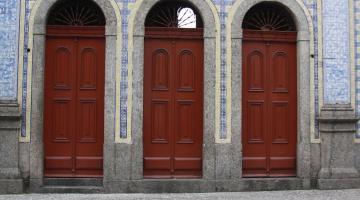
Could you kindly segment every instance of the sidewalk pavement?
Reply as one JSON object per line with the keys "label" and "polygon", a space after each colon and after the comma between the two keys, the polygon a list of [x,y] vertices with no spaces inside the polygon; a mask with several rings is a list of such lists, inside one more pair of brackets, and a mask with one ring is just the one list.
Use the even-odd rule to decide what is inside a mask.
{"label": "sidewalk pavement", "polygon": [[221,193],[217,193],[189,194],[191,193],[183,194],[34,194],[12,195],[0,195],[0,200],[116,200],[120,199],[129,200],[145,200],[149,199],[154,200],[166,200],[170,199],[187,200],[237,200],[241,199],[248,200],[308,200],[360,200],[360,189],[355,190],[333,190],[329,191],[323,190],[287,191],[278,191],[256,192]]}

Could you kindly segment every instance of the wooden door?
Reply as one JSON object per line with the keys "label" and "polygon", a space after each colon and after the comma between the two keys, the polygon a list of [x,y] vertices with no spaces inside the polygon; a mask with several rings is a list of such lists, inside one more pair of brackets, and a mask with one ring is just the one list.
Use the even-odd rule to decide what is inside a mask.
{"label": "wooden door", "polygon": [[190,30],[171,28],[146,28],[144,71],[144,124],[143,128],[144,136],[144,178],[200,178],[202,174],[203,115],[203,50],[202,29],[196,30]]}
{"label": "wooden door", "polygon": [[243,109],[242,121],[243,167],[243,177],[263,177],[296,176],[296,153],[297,131],[297,78],[296,33],[292,32],[282,32],[244,31],[243,50],[243,101],[242,105]]}
{"label": "wooden door", "polygon": [[46,49],[45,84],[44,138],[45,150],[45,177],[101,177],[103,173],[103,151],[104,129],[104,95],[105,51],[104,28],[100,27],[85,28],[49,26],[47,30]]}

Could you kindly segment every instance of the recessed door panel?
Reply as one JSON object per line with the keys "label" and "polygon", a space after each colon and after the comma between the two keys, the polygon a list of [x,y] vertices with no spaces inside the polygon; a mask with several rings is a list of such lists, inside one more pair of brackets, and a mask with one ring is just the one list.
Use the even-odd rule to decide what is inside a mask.
{"label": "recessed door panel", "polygon": [[274,92],[286,92],[288,91],[289,83],[289,64],[288,57],[286,52],[285,52],[280,51],[275,53],[272,57],[271,73],[272,77],[271,81],[272,83],[272,88]]}
{"label": "recessed door panel", "polygon": [[97,103],[95,99],[86,99],[88,100],[82,99],[84,100],[80,100],[79,109],[79,113],[81,113],[81,116],[79,116],[79,137],[80,141],[78,142],[96,142],[97,138]]}
{"label": "recessed door panel", "polygon": [[53,116],[52,117],[54,129],[53,134],[53,142],[70,142],[71,138],[71,129],[72,127],[71,116],[69,116],[71,113],[71,99],[55,99],[53,105],[53,113],[52,111]]}
{"label": "recessed door panel", "polygon": [[[144,137],[143,141],[144,145],[144,178],[199,178],[202,174],[202,144],[203,124],[202,120],[203,112],[203,39],[195,38],[181,38],[183,33],[189,34],[184,30],[177,32],[175,30],[171,36],[163,36],[163,29],[151,28],[151,36],[145,36],[144,69]],[[175,38],[178,34],[180,38]]]}
{"label": "recessed door panel", "polygon": [[243,44],[243,100],[242,128],[243,162],[243,177],[283,177],[296,175],[297,112],[297,90],[296,47],[296,32],[283,32],[279,34],[275,31],[264,32],[250,31],[245,30]]}
{"label": "recessed door panel", "polygon": [[195,79],[196,69],[195,56],[194,56],[192,51],[186,49],[181,52],[180,53],[178,63],[179,61],[178,74],[178,90],[185,91],[194,91],[195,89]]}
{"label": "recessed door panel", "polygon": [[195,142],[195,137],[194,139],[196,129],[195,128],[195,120],[194,116],[195,110],[195,105],[193,101],[177,101],[176,109],[175,113],[176,119],[176,126],[175,130],[176,134],[176,141],[177,143],[190,144]]}
{"label": "recessed door panel", "polygon": [[97,69],[98,65],[97,63],[98,57],[96,51],[96,49],[87,47],[86,47],[80,50],[80,71],[79,75],[80,81],[80,88],[83,89],[95,89],[97,84]]}
{"label": "recessed door panel", "polygon": [[153,53],[152,64],[152,68],[153,66],[152,73],[152,86],[153,90],[168,90],[169,88],[169,72],[170,62],[169,53],[164,49],[158,49]]}
{"label": "recessed door panel", "polygon": [[262,101],[250,101],[248,102],[247,113],[247,118],[248,122],[246,125],[247,130],[246,132],[248,135],[248,143],[261,143],[265,142],[264,133],[264,129],[265,109],[264,102]]}
{"label": "recessed door panel", "polygon": [[55,68],[53,76],[55,77],[54,86],[56,89],[70,89],[72,85],[70,80],[71,76],[69,73],[71,73],[71,68],[70,70],[72,60],[71,53],[69,47],[64,46],[60,46],[58,47],[60,48],[56,49],[54,57],[56,58],[52,62],[52,64]]}
{"label": "recessed door panel", "polygon": [[[85,27],[81,29],[70,27],[65,28],[61,27],[61,33],[57,33],[59,29],[55,27],[48,27],[47,31],[51,33],[46,40],[45,92],[44,131],[45,155],[45,177],[101,177],[103,173],[103,152],[104,118],[104,96],[105,52],[105,43],[104,36],[95,37],[83,36],[83,32],[97,34],[104,28],[92,28],[89,30]],[[66,31],[72,32],[72,36],[66,35]]]}
{"label": "recessed door panel", "polygon": [[291,132],[289,129],[289,120],[290,116],[289,115],[289,111],[288,102],[273,102],[272,105],[272,121],[271,125],[272,129],[272,143],[277,143],[277,144],[281,143],[286,144],[289,142],[289,134],[291,134]]}
{"label": "recessed door panel", "polygon": [[246,67],[249,69],[247,69],[249,81],[249,90],[254,91],[264,90],[265,67],[264,65],[265,63],[263,52],[262,52],[258,50],[255,50],[249,54],[248,57],[247,62],[248,60]]}
{"label": "recessed door panel", "polygon": [[170,108],[169,101],[163,100],[154,100],[152,103],[151,113],[152,111],[151,120],[152,118],[151,134],[152,138],[151,139],[152,143],[168,143],[169,141],[169,126]]}

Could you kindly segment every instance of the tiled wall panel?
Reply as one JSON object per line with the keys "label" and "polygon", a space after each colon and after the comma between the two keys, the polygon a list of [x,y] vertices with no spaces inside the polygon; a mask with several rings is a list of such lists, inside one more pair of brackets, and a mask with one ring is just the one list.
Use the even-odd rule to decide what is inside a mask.
{"label": "tiled wall panel", "polygon": [[349,5],[348,1],[330,0],[323,0],[323,46],[324,58],[323,62],[324,66],[324,103],[330,104],[341,103],[350,103],[350,45],[349,22]]}
{"label": "tiled wall panel", "polygon": [[17,71],[18,49],[19,11],[20,6],[19,5],[20,0],[0,0],[0,100],[16,100],[17,94]]}

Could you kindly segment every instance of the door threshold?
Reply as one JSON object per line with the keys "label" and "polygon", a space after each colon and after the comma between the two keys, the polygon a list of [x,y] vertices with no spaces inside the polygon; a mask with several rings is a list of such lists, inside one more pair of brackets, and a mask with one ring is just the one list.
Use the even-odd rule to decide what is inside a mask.
{"label": "door threshold", "polygon": [[103,185],[103,179],[101,178],[44,178],[43,186],[87,186],[102,187]]}

